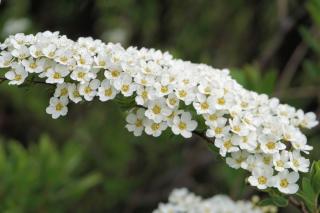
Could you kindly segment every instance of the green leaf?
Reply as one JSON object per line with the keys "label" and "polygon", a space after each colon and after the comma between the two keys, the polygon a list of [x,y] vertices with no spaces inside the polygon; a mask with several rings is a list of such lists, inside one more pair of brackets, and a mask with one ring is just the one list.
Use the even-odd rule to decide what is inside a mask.
{"label": "green leaf", "polygon": [[320,191],[320,161],[315,161],[313,164],[311,171],[311,184],[313,188],[313,189],[317,196],[319,195]]}
{"label": "green leaf", "polygon": [[317,196],[312,186],[310,178],[306,177],[305,176],[302,180],[302,185],[300,191],[296,194],[301,198],[302,198],[305,203],[307,207],[311,212],[315,212],[315,211],[317,208],[316,204],[315,206],[315,201],[317,198]]}
{"label": "green leaf", "polygon": [[288,205],[288,199],[285,197],[278,195],[274,196],[273,196],[260,201],[258,204],[258,205],[263,206],[274,205],[278,207],[284,207]]}

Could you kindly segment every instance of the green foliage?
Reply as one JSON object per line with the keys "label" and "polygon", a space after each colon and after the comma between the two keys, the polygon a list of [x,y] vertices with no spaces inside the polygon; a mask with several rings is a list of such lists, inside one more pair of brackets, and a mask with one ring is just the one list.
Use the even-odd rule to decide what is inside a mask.
{"label": "green foliage", "polygon": [[242,69],[232,69],[231,72],[232,77],[234,78],[242,85],[246,88],[260,93],[264,93],[270,95],[271,95],[274,90],[276,83],[277,77],[277,73],[273,70],[271,70],[263,74],[261,73],[257,67],[253,66],[246,66]]}
{"label": "green foliage", "polygon": [[319,206],[319,201],[318,203],[320,192],[320,161],[314,161],[311,170],[307,177],[302,178],[302,186],[300,190],[297,194],[304,202],[310,211],[313,212],[317,213],[320,211]]}
{"label": "green foliage", "polygon": [[13,141],[6,143],[2,142],[0,146],[0,198],[1,202],[0,209],[1,212],[43,212],[50,208],[50,212],[64,212],[84,195],[91,188],[101,181],[101,177],[98,173],[94,172],[87,174],[81,174],[81,166],[83,162],[83,151],[80,146],[73,143],[67,143],[60,151],[48,137],[42,137],[39,144],[33,144],[27,149],[18,143]]}

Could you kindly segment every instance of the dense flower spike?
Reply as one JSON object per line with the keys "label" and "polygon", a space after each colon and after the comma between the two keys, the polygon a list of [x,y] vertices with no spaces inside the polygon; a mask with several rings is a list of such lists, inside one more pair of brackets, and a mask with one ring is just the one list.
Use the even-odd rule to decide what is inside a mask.
{"label": "dense flower spike", "polygon": [[204,199],[190,192],[187,189],[184,188],[180,189],[176,189],[170,194],[168,203],[160,203],[157,209],[152,212],[155,213],[228,213],[232,212],[243,213],[277,213],[277,208],[273,206],[263,206],[265,207],[256,206],[254,202],[257,199],[253,199],[253,202],[247,201],[234,201],[225,195],[216,195],[208,199]]}
{"label": "dense flower spike", "polygon": [[[20,85],[28,78],[45,78],[46,83],[55,85],[56,89],[46,111],[54,118],[66,115],[68,111],[67,105],[71,102],[90,101],[97,99],[103,102],[119,97],[132,97],[136,104],[129,112],[127,118],[127,129],[137,137],[144,132],[149,135],[158,136],[165,130],[169,128],[175,134],[189,139],[198,126],[205,127],[204,133],[208,138],[212,138],[213,144],[217,147],[229,166],[248,170],[251,174],[248,180],[250,184],[259,188],[275,187],[284,193],[295,193],[298,189],[296,183],[299,178],[299,172],[308,172],[310,161],[302,155],[308,154],[312,147],[308,145],[306,137],[302,132],[303,127],[309,129],[318,124],[314,113],[305,113],[288,105],[280,104],[278,99],[246,90],[229,76],[229,70],[225,69],[219,70],[203,64],[195,64],[190,62],[174,59],[169,53],[151,49],[130,47],[126,50],[119,44],[106,43],[90,38],[80,38],[75,42],[56,32],[46,32],[33,35],[17,34],[6,39],[0,46],[0,68],[9,69],[4,75],[11,85]],[[203,122],[202,126],[197,122]]]}

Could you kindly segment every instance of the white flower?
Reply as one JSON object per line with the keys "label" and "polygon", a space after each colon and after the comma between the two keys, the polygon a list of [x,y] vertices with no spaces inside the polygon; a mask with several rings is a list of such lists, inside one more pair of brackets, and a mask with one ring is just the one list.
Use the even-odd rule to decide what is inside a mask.
{"label": "white flower", "polygon": [[252,175],[248,178],[249,183],[253,186],[255,186],[259,189],[265,189],[268,187],[274,186],[273,185],[273,169],[270,167],[264,167],[262,168],[256,168],[252,171]]}
{"label": "white flower", "polygon": [[132,82],[132,77],[131,77],[127,75],[121,75],[114,83],[114,87],[118,90],[126,97],[131,96],[136,89],[136,84]]}
{"label": "white flower", "polygon": [[218,122],[219,123],[226,123],[227,121],[227,119],[223,117],[225,113],[223,112],[225,111],[215,111],[215,113],[205,114],[203,116],[205,120],[205,124],[208,126],[216,126]]}
{"label": "white flower", "polygon": [[47,113],[52,115],[52,118],[56,119],[61,116],[65,116],[67,114],[68,110],[67,106],[68,102],[68,99],[65,97],[58,98],[56,97],[52,97],[50,100],[50,104],[46,109],[46,111]]}
{"label": "white flower", "polygon": [[73,52],[71,50],[65,49],[58,49],[55,53],[55,58],[54,58],[56,62],[58,62],[63,65],[73,65],[71,64],[75,63],[73,57]]}
{"label": "white flower", "polygon": [[35,59],[35,60],[31,58],[27,59],[29,60],[23,59],[25,60],[22,60],[21,64],[23,64],[27,72],[32,73],[39,73],[43,72],[44,69],[45,59]]}
{"label": "white flower", "polygon": [[254,152],[258,145],[257,141],[257,137],[256,132],[251,132],[246,136],[240,136],[235,134],[232,136],[232,140],[237,144],[238,144],[241,149],[251,151],[249,152]]}
{"label": "white flower", "polygon": [[69,93],[68,89],[69,85],[66,83],[61,83],[63,84],[58,84],[55,91],[54,96],[55,97],[68,97]]}
{"label": "white flower", "polygon": [[88,82],[96,77],[96,74],[90,71],[90,68],[78,67],[77,68],[76,67],[72,73],[71,72],[70,78],[73,80],[81,82],[79,83],[84,83]]}
{"label": "white flower", "polygon": [[89,53],[84,49],[83,48],[80,52],[80,54],[75,56],[76,62],[77,60],[77,65],[81,67],[89,67],[87,68],[91,67],[92,63],[93,63],[93,59]]}
{"label": "white flower", "polygon": [[69,71],[66,66],[58,64],[56,64],[53,68],[49,68],[47,72],[46,71],[46,75],[47,77],[46,82],[52,84],[60,84],[64,82],[64,77],[66,77],[69,73]]}
{"label": "white flower", "polygon": [[310,129],[318,125],[320,123],[317,120],[315,113],[311,112],[304,114],[302,110],[298,110],[297,114],[298,118],[298,125],[299,125],[305,128]]}
{"label": "white flower", "polygon": [[229,92],[225,93],[226,92],[222,89],[216,89],[214,90],[213,90],[212,94],[208,99],[209,102],[214,103],[215,103],[215,109],[220,110],[225,110],[231,108],[231,107],[234,103],[234,99],[233,95]]}
{"label": "white flower", "polygon": [[258,139],[260,143],[260,148],[263,152],[267,154],[271,154],[279,152],[280,150],[284,150],[286,148],[285,144],[284,144],[279,141],[278,142],[278,138],[272,135],[262,135],[258,137]]}
{"label": "white flower", "polygon": [[10,67],[12,64],[13,59],[12,55],[8,52],[2,52],[0,56],[0,66],[1,68]]}
{"label": "white flower", "polygon": [[310,160],[303,157],[301,155],[299,151],[296,150],[290,153],[289,152],[290,161],[289,166],[290,164],[290,168],[297,172],[297,171],[304,172],[309,172]]}
{"label": "white flower", "polygon": [[148,87],[140,86],[138,87],[137,88],[137,96],[135,98],[136,103],[143,106],[147,104],[150,100],[154,99],[155,93],[153,88],[152,87]]}
{"label": "white flower", "polygon": [[[302,157],[300,153],[308,154],[313,147],[309,145],[306,137],[301,129],[314,127],[318,122],[314,113],[307,113],[285,104],[281,104],[278,98],[270,98],[266,95],[247,90],[232,78],[228,69],[216,69],[204,64],[197,64],[178,59],[174,59],[172,55],[153,49],[130,47],[126,49],[119,44],[107,43],[91,38],[79,38],[76,42],[57,32],[46,31],[35,35],[16,34],[7,38],[0,46],[0,67],[10,69],[4,76],[9,80],[9,84],[23,84],[29,73],[33,73],[32,78],[47,78],[46,82],[56,87],[52,101],[56,102],[47,108],[53,116],[58,117],[66,114],[66,103],[58,104],[65,98],[77,103],[83,100],[90,101],[97,95],[102,102],[115,98],[119,92],[130,100],[135,99],[136,104],[144,108],[139,110],[133,105],[129,112],[127,128],[136,135],[140,135],[143,130],[149,135],[158,136],[169,126],[174,134],[180,134],[184,137],[190,137],[197,126],[197,122],[190,119],[194,112],[198,115],[196,120],[207,125],[200,128],[206,136],[215,138],[214,145],[218,147],[220,154],[224,157],[229,153],[225,159],[230,166],[236,168],[242,168],[252,172],[258,168],[266,166],[279,172],[291,169],[297,172],[308,172],[310,162],[306,157]],[[54,110],[56,104],[60,110]],[[253,174],[250,179],[255,179]],[[260,188],[268,185],[259,186]]]}
{"label": "white flower", "polygon": [[106,78],[112,80],[110,79],[114,80],[120,78],[121,74],[123,73],[120,66],[114,66],[116,67],[107,68],[109,69],[105,70],[104,75]]}
{"label": "white flower", "polygon": [[156,90],[156,94],[158,97],[162,97],[171,93],[172,93],[173,89],[173,85],[170,84],[164,85],[158,82],[157,81],[154,85],[154,86]]}
{"label": "white flower", "polygon": [[110,83],[111,82],[107,79],[106,79],[102,81],[100,87],[98,89],[98,94],[100,101],[104,102],[109,100],[114,99],[118,92]]}
{"label": "white flower", "polygon": [[14,64],[13,66],[12,64],[12,70],[8,71],[5,75],[5,76],[9,81],[8,85],[20,85],[24,82],[28,75],[28,74],[25,70],[23,66],[18,64]]}
{"label": "white flower", "polygon": [[145,127],[145,130],[146,134],[151,135],[155,137],[161,136],[160,135],[162,132],[163,131],[167,128],[167,124],[164,122],[157,123],[149,119],[144,119],[143,123]]}
{"label": "white flower", "polygon": [[100,86],[100,81],[97,79],[95,79],[91,81],[80,85],[79,88],[79,94],[83,96],[85,100],[90,101],[92,101],[95,96],[96,96],[98,87]]}
{"label": "white flower", "polygon": [[235,143],[235,142],[231,140],[231,136],[229,135],[227,135],[221,138],[216,138],[214,142],[214,145],[220,149],[219,152],[221,156],[225,157],[227,152],[228,153],[239,151],[239,149]]}
{"label": "white flower", "polygon": [[287,194],[294,194],[298,191],[299,187],[296,183],[299,178],[299,174],[296,172],[289,172],[288,170],[284,170],[284,171],[278,173],[278,175],[274,177],[275,187],[277,187],[280,192]]}
{"label": "white flower", "polygon": [[29,49],[25,46],[21,46],[20,48],[14,49],[11,53],[13,56],[21,60],[27,58],[30,54]]}
{"label": "white flower", "polygon": [[134,132],[132,133],[136,136],[138,136],[142,135],[142,133],[144,129],[143,122],[145,118],[144,114],[145,112],[145,110],[141,108],[134,112],[136,113],[131,112],[127,115],[126,120],[128,123],[126,126],[129,132]]}
{"label": "white flower", "polygon": [[172,109],[174,109],[178,107],[179,105],[179,99],[175,96],[177,95],[170,93],[172,94],[169,94],[166,100],[167,105]]}
{"label": "white flower", "polygon": [[242,122],[239,118],[235,118],[233,119],[229,119],[229,123],[231,128],[231,131],[240,136],[247,136],[249,133],[249,129],[246,124]]}
{"label": "white flower", "polygon": [[78,86],[75,84],[73,84],[69,83],[68,86],[69,99],[75,103],[79,103],[81,100],[82,102],[82,98],[79,92],[79,84]]}
{"label": "white flower", "polygon": [[32,57],[37,58],[42,57],[40,56],[44,56],[43,52],[42,51],[42,46],[38,45],[31,45],[29,48],[30,53]]}
{"label": "white flower", "polygon": [[186,88],[180,87],[175,90],[175,94],[178,98],[179,99],[185,102],[186,106],[187,105],[191,104],[194,100],[195,98],[194,88]]}
{"label": "white flower", "polygon": [[191,120],[192,118],[191,114],[188,112],[184,112],[180,114],[182,115],[176,115],[173,120],[172,128],[172,132],[176,135],[182,134],[181,135],[186,138],[190,138],[192,135],[192,131],[194,131],[195,130],[197,126],[197,122],[193,120]]}
{"label": "white flower", "polygon": [[55,44],[48,44],[48,46],[44,47],[42,50],[43,54],[47,57],[51,59],[53,59],[56,55],[56,50],[57,48]]}
{"label": "white flower", "polygon": [[227,157],[226,159],[226,163],[231,167],[237,169],[241,167],[244,168],[246,168],[247,165],[246,164],[247,162],[246,161],[249,155],[249,153],[245,151],[236,151],[238,152],[233,152],[231,153],[231,157]]}
{"label": "white flower", "polygon": [[206,136],[208,137],[212,137],[221,138],[228,134],[230,130],[230,126],[226,125],[227,120],[225,119],[220,119],[216,121],[218,122],[212,124],[206,132]]}
{"label": "white flower", "polygon": [[273,164],[276,171],[280,171],[280,172],[288,168],[290,168],[289,159],[289,152],[285,150],[283,150],[282,152],[281,150],[281,154],[279,153],[278,152],[273,155]]}
{"label": "white flower", "polygon": [[148,108],[145,113],[146,117],[158,123],[165,119],[165,117],[170,115],[172,111],[166,104],[165,100],[162,98],[160,98],[148,104]]}
{"label": "white flower", "polygon": [[211,114],[215,112],[215,106],[212,101],[211,103],[206,96],[202,94],[198,94],[197,97],[197,101],[192,103],[194,104],[193,105],[196,110],[198,114]]}

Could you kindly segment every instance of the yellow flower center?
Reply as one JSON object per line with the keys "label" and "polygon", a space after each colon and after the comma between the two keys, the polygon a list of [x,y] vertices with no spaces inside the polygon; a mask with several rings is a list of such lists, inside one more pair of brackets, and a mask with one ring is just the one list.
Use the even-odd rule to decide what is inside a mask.
{"label": "yellow flower center", "polygon": [[109,89],[105,89],[105,96],[106,96],[110,97],[112,94],[112,88],[107,88]]}
{"label": "yellow flower center", "polygon": [[218,120],[216,119],[218,118],[216,114],[212,114],[210,115],[209,116],[209,120],[212,121]]}
{"label": "yellow flower center", "polygon": [[35,57],[36,56],[38,57],[42,55],[42,52],[39,50],[38,49],[35,53]]}
{"label": "yellow flower center", "polygon": [[51,52],[47,55],[51,58],[54,57],[55,53],[56,52]]}
{"label": "yellow flower center", "polygon": [[263,160],[264,164],[269,165],[271,161],[271,157],[266,156],[262,158],[264,159]]}
{"label": "yellow flower center", "polygon": [[288,187],[289,183],[287,179],[281,179],[280,184],[281,187],[284,188]]}
{"label": "yellow flower center", "polygon": [[137,127],[141,127],[143,125],[143,121],[141,119],[137,119],[135,123],[136,128]]}
{"label": "yellow flower center", "polygon": [[232,146],[231,140],[228,140],[223,143],[225,144],[223,144],[226,149],[230,149]]}
{"label": "yellow flower center", "polygon": [[82,66],[83,65],[87,62],[86,61],[84,58],[80,57],[79,62]]}
{"label": "yellow flower center", "polygon": [[76,97],[80,97],[80,95],[78,91],[76,89],[73,93],[73,96]]}
{"label": "yellow flower center", "polygon": [[299,167],[300,165],[299,161],[295,159],[293,160],[293,164],[295,167]]}
{"label": "yellow flower center", "polygon": [[215,133],[217,134],[221,134],[222,132],[222,128],[218,127],[215,128]]}
{"label": "yellow flower center", "polygon": [[277,162],[276,160],[276,165],[279,167],[283,167],[284,166],[284,162],[282,160],[278,160]]}
{"label": "yellow flower center", "polygon": [[151,129],[154,131],[158,130],[160,128],[160,124],[158,123],[154,123],[151,125]]}
{"label": "yellow flower center", "polygon": [[225,103],[225,99],[223,98],[219,98],[217,101],[218,104],[220,105],[224,105]]}
{"label": "yellow flower center", "polygon": [[206,102],[203,103],[202,102],[200,106],[202,110],[205,110],[209,108],[209,104]]}
{"label": "yellow flower center", "polygon": [[180,130],[182,130],[186,129],[187,126],[185,122],[181,122],[181,120],[178,126]]}
{"label": "yellow flower center", "polygon": [[116,78],[117,77],[121,74],[120,73],[118,70],[112,70],[111,73],[112,77]]}
{"label": "yellow flower center", "polygon": [[258,183],[264,185],[262,184],[266,184],[267,180],[268,179],[264,176],[259,176],[258,179]]}
{"label": "yellow flower center", "polygon": [[20,74],[16,74],[14,80],[19,81],[23,78],[22,77]]}
{"label": "yellow flower center", "polygon": [[238,132],[242,131],[241,130],[240,126],[234,126],[233,129],[233,131]]}
{"label": "yellow flower center", "polygon": [[162,86],[161,89],[162,94],[163,93],[167,93],[168,91],[168,86]]}
{"label": "yellow flower center", "polygon": [[179,96],[182,97],[182,98],[187,96],[187,94],[185,90],[180,90],[179,92]]}
{"label": "yellow flower center", "polygon": [[148,92],[144,90],[141,95],[144,100],[147,100],[148,96]]}
{"label": "yellow flower center", "polygon": [[148,82],[144,79],[142,79],[141,82],[142,85],[146,85],[147,83]]}
{"label": "yellow flower center", "polygon": [[28,66],[32,69],[35,69],[39,66],[35,63],[32,63]]}
{"label": "yellow flower center", "polygon": [[55,72],[53,76],[54,79],[60,79],[61,78],[61,74],[57,72]]}
{"label": "yellow flower center", "polygon": [[99,66],[105,66],[106,64],[106,62],[104,61],[99,61]]}
{"label": "yellow flower center", "polygon": [[121,89],[123,92],[128,92],[129,90],[129,85],[123,85]]}
{"label": "yellow flower center", "polygon": [[156,114],[160,114],[161,110],[161,109],[162,108],[157,105],[155,105],[152,109],[153,113]]}
{"label": "yellow flower center", "polygon": [[274,142],[273,141],[269,141],[266,145],[266,147],[270,150],[276,149],[275,148],[276,146]]}
{"label": "yellow flower center", "polygon": [[66,88],[61,89],[61,90],[60,94],[61,92],[61,96],[66,96],[68,93],[68,89]]}
{"label": "yellow flower center", "polygon": [[85,77],[86,73],[84,72],[80,72],[82,71],[78,72],[77,76],[79,77],[77,78],[83,79]]}
{"label": "yellow flower center", "polygon": [[62,56],[61,58],[60,56],[60,61],[64,63],[67,62],[68,58],[66,56]]}
{"label": "yellow flower center", "polygon": [[173,98],[169,99],[170,106],[171,105],[175,105],[177,103],[176,99]]}
{"label": "yellow flower center", "polygon": [[87,86],[84,91],[87,95],[88,94],[92,92],[92,88],[88,86]]}
{"label": "yellow flower center", "polygon": [[63,108],[63,104],[59,102],[60,103],[57,103],[55,107],[56,111],[61,111]]}

